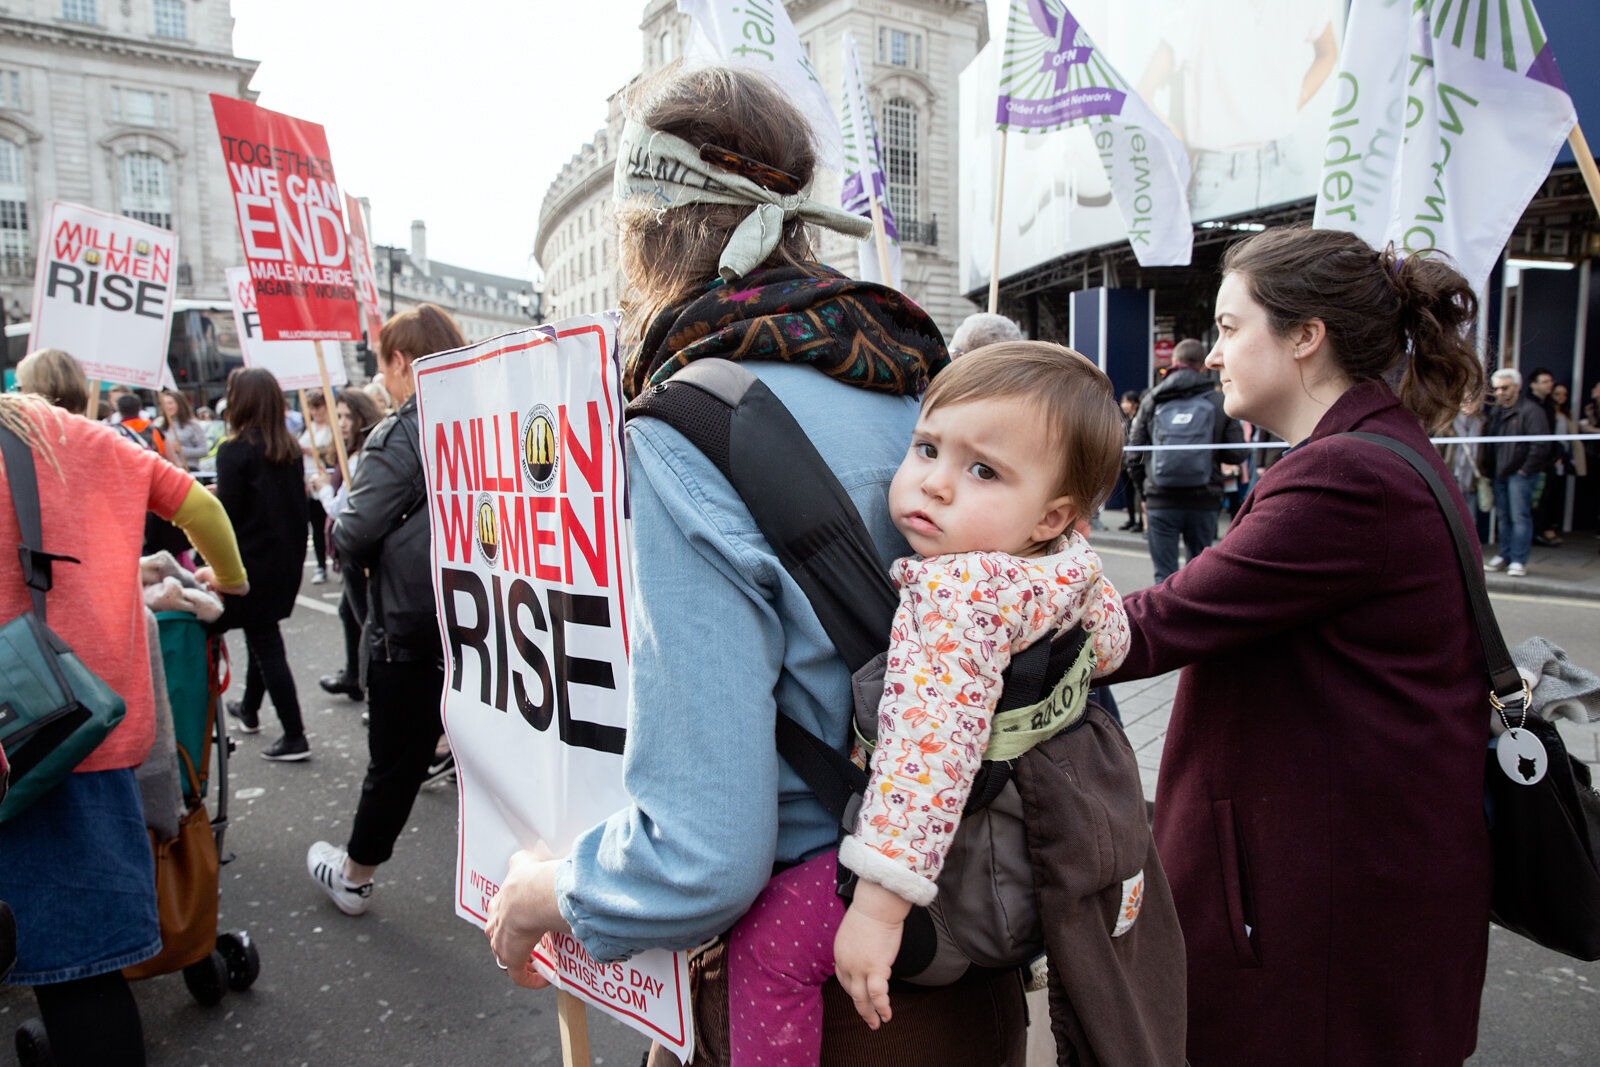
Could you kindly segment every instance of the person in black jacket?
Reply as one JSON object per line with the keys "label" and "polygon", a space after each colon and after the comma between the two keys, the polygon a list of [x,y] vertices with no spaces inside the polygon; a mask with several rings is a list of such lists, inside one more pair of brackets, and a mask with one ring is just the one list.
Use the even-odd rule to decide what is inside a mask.
{"label": "person in black jacket", "polygon": [[367,437],[346,504],[334,521],[333,538],[341,559],[368,571],[368,642],[369,762],[349,840],[344,848],[319,840],[307,852],[308,873],[344,913],[357,916],[368,908],[376,867],[389,859],[425,777],[441,732],[440,704],[445,677],[431,576],[429,520],[412,362],[418,357],[463,346],[465,341],[449,315],[433,304],[422,304],[391,317],[378,336],[377,355],[385,386],[398,408]]}
{"label": "person in black jacket", "polygon": [[[1552,447],[1549,442],[1510,441],[1484,446],[1487,454],[1481,467],[1491,472],[1501,551],[1484,565],[1487,570],[1505,569],[1509,577],[1524,577],[1534,535],[1533,503],[1538,481],[1547,466]],[[1551,433],[1543,407],[1534,399],[1521,395],[1521,374],[1513,368],[1503,368],[1494,372],[1490,380],[1497,403],[1490,409],[1486,437],[1538,436]]]}
{"label": "person in black jacket", "polygon": [[303,572],[307,532],[307,509],[300,449],[285,425],[286,406],[278,380],[264,368],[238,368],[228,376],[226,415],[232,434],[218,446],[216,492],[237,533],[240,553],[252,578],[249,594],[229,600],[217,629],[243,629],[248,655],[243,701],[228,701],[227,709],[245,733],[259,732],[259,711],[264,693],[270,694],[284,732],[261,756],[271,761],[303,761],[311,756],[293,678],[278,623],[292,613]]}
{"label": "person in black jacket", "polygon": [[[1243,463],[1249,454],[1243,448],[1206,451],[1128,452],[1131,477],[1142,481],[1147,539],[1157,584],[1178,570],[1180,537],[1191,561],[1214,541],[1224,493],[1221,465]],[[1132,422],[1129,445],[1161,445],[1168,442],[1160,427],[1166,422],[1179,421],[1179,432],[1187,426],[1202,427],[1207,419],[1204,444],[1243,443],[1242,426],[1223,411],[1223,397],[1204,367],[1207,351],[1200,341],[1188,338],[1175,345],[1173,370],[1145,395]]]}

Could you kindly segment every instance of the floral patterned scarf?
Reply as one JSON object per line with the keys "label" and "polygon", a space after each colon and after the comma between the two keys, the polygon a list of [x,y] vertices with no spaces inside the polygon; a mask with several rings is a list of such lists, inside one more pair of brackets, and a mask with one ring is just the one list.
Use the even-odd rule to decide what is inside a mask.
{"label": "floral patterned scarf", "polygon": [[876,391],[917,397],[948,360],[945,343],[930,317],[904,294],[884,286],[854,280],[820,264],[755,270],[732,284],[711,283],[660,313],[651,323],[640,345],[627,358],[623,388],[630,399],[698,358],[805,363],[848,384]]}

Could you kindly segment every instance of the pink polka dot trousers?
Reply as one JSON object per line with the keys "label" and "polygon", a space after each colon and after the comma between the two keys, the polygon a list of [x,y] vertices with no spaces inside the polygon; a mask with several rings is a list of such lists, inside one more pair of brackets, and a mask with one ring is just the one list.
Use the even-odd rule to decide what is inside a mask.
{"label": "pink polka dot trousers", "polygon": [[820,1059],[823,1016],[822,984],[834,973],[833,940],[847,908],[836,892],[837,852],[832,850],[774,876],[732,931],[729,946],[729,1006],[732,1067],[757,1067],[761,1065],[814,1067]]}

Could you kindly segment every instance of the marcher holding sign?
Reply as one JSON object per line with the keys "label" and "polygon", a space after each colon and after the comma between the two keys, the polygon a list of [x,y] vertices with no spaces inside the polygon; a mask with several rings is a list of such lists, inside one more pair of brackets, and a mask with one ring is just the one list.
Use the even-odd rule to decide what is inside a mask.
{"label": "marcher holding sign", "polygon": [[385,386],[398,408],[369,435],[344,508],[335,518],[332,536],[342,559],[368,571],[369,594],[368,638],[369,764],[346,847],[318,840],[308,850],[307,871],[342,912],[356,916],[369,907],[375,869],[391,857],[441,736],[440,701],[444,683],[434,597],[429,578],[430,508],[426,507],[413,361],[422,356],[462,346],[464,340],[450,316],[433,304],[423,304],[390,318],[378,335],[377,355]]}
{"label": "marcher holding sign", "polygon": [[[626,432],[635,586],[629,621],[627,806],[578,837],[569,856],[556,862],[519,852],[490,906],[491,945],[520,985],[543,984],[524,961],[545,932],[565,933],[606,966],[652,948],[689,949],[729,929],[767,885],[774,862],[797,863],[835,844],[839,825],[776,755],[773,731],[780,710],[809,730],[843,744],[850,707],[849,678],[808,604],[714,463],[656,420],[636,419]],[[744,360],[789,408],[850,492],[886,565],[908,549],[887,515],[888,480],[908,447],[921,388],[948,357],[931,319],[890,289],[852,282],[815,262],[799,219],[765,232],[765,243],[747,248],[741,226],[765,199],[750,192],[735,213],[699,194],[709,185],[737,188],[741,172],[685,156],[682,138],[699,129],[735,168],[777,171],[808,184],[817,164],[795,107],[763,80],[738,71],[705,69],[676,73],[637,94],[649,110],[630,116],[616,171],[621,245],[644,313],[624,321],[624,335],[639,342],[624,371],[630,397],[701,356]],[[845,1024],[825,1039],[823,1062],[959,1062],[980,1065],[1022,1061],[1022,992],[1015,974],[905,994],[895,1001],[895,1026],[872,1034],[834,984],[827,1007],[830,1020]],[[696,959],[695,1041],[715,1059],[726,1047],[727,979],[719,946]],[[745,263],[732,284],[718,283],[733,259]],[[976,1033],[987,1047],[966,1058]],[[651,1063],[671,1062],[659,1047]]]}
{"label": "marcher holding sign", "polygon": [[125,382],[142,388],[161,388],[166,368],[178,235],[133,219],[61,202],[52,203],[38,254],[32,310],[32,348],[61,348],[79,361],[90,381]]}

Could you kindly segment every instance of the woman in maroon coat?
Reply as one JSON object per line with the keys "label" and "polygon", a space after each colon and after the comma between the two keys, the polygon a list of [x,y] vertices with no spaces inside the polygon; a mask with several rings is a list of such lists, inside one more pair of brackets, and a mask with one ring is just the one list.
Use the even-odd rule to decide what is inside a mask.
{"label": "woman in maroon coat", "polygon": [[1482,796],[1488,709],[1486,671],[1445,521],[1421,476],[1385,448],[1333,435],[1356,429],[1395,437],[1433,461],[1465,519],[1465,505],[1426,436],[1484,388],[1469,333],[1477,305],[1465,280],[1438,259],[1377,253],[1350,234],[1299,229],[1262,232],[1227,252],[1215,318],[1221,335],[1206,364],[1220,371],[1227,414],[1263,426],[1295,446],[1257,483],[1225,538],[1161,585],[1126,596],[1134,648],[1113,682],[1183,669],[1166,742],[1155,810],[1155,834],[1182,921],[1188,955],[1189,1055],[1193,1065],[1458,1065],[1473,1051],[1485,968],[1491,872]]}

